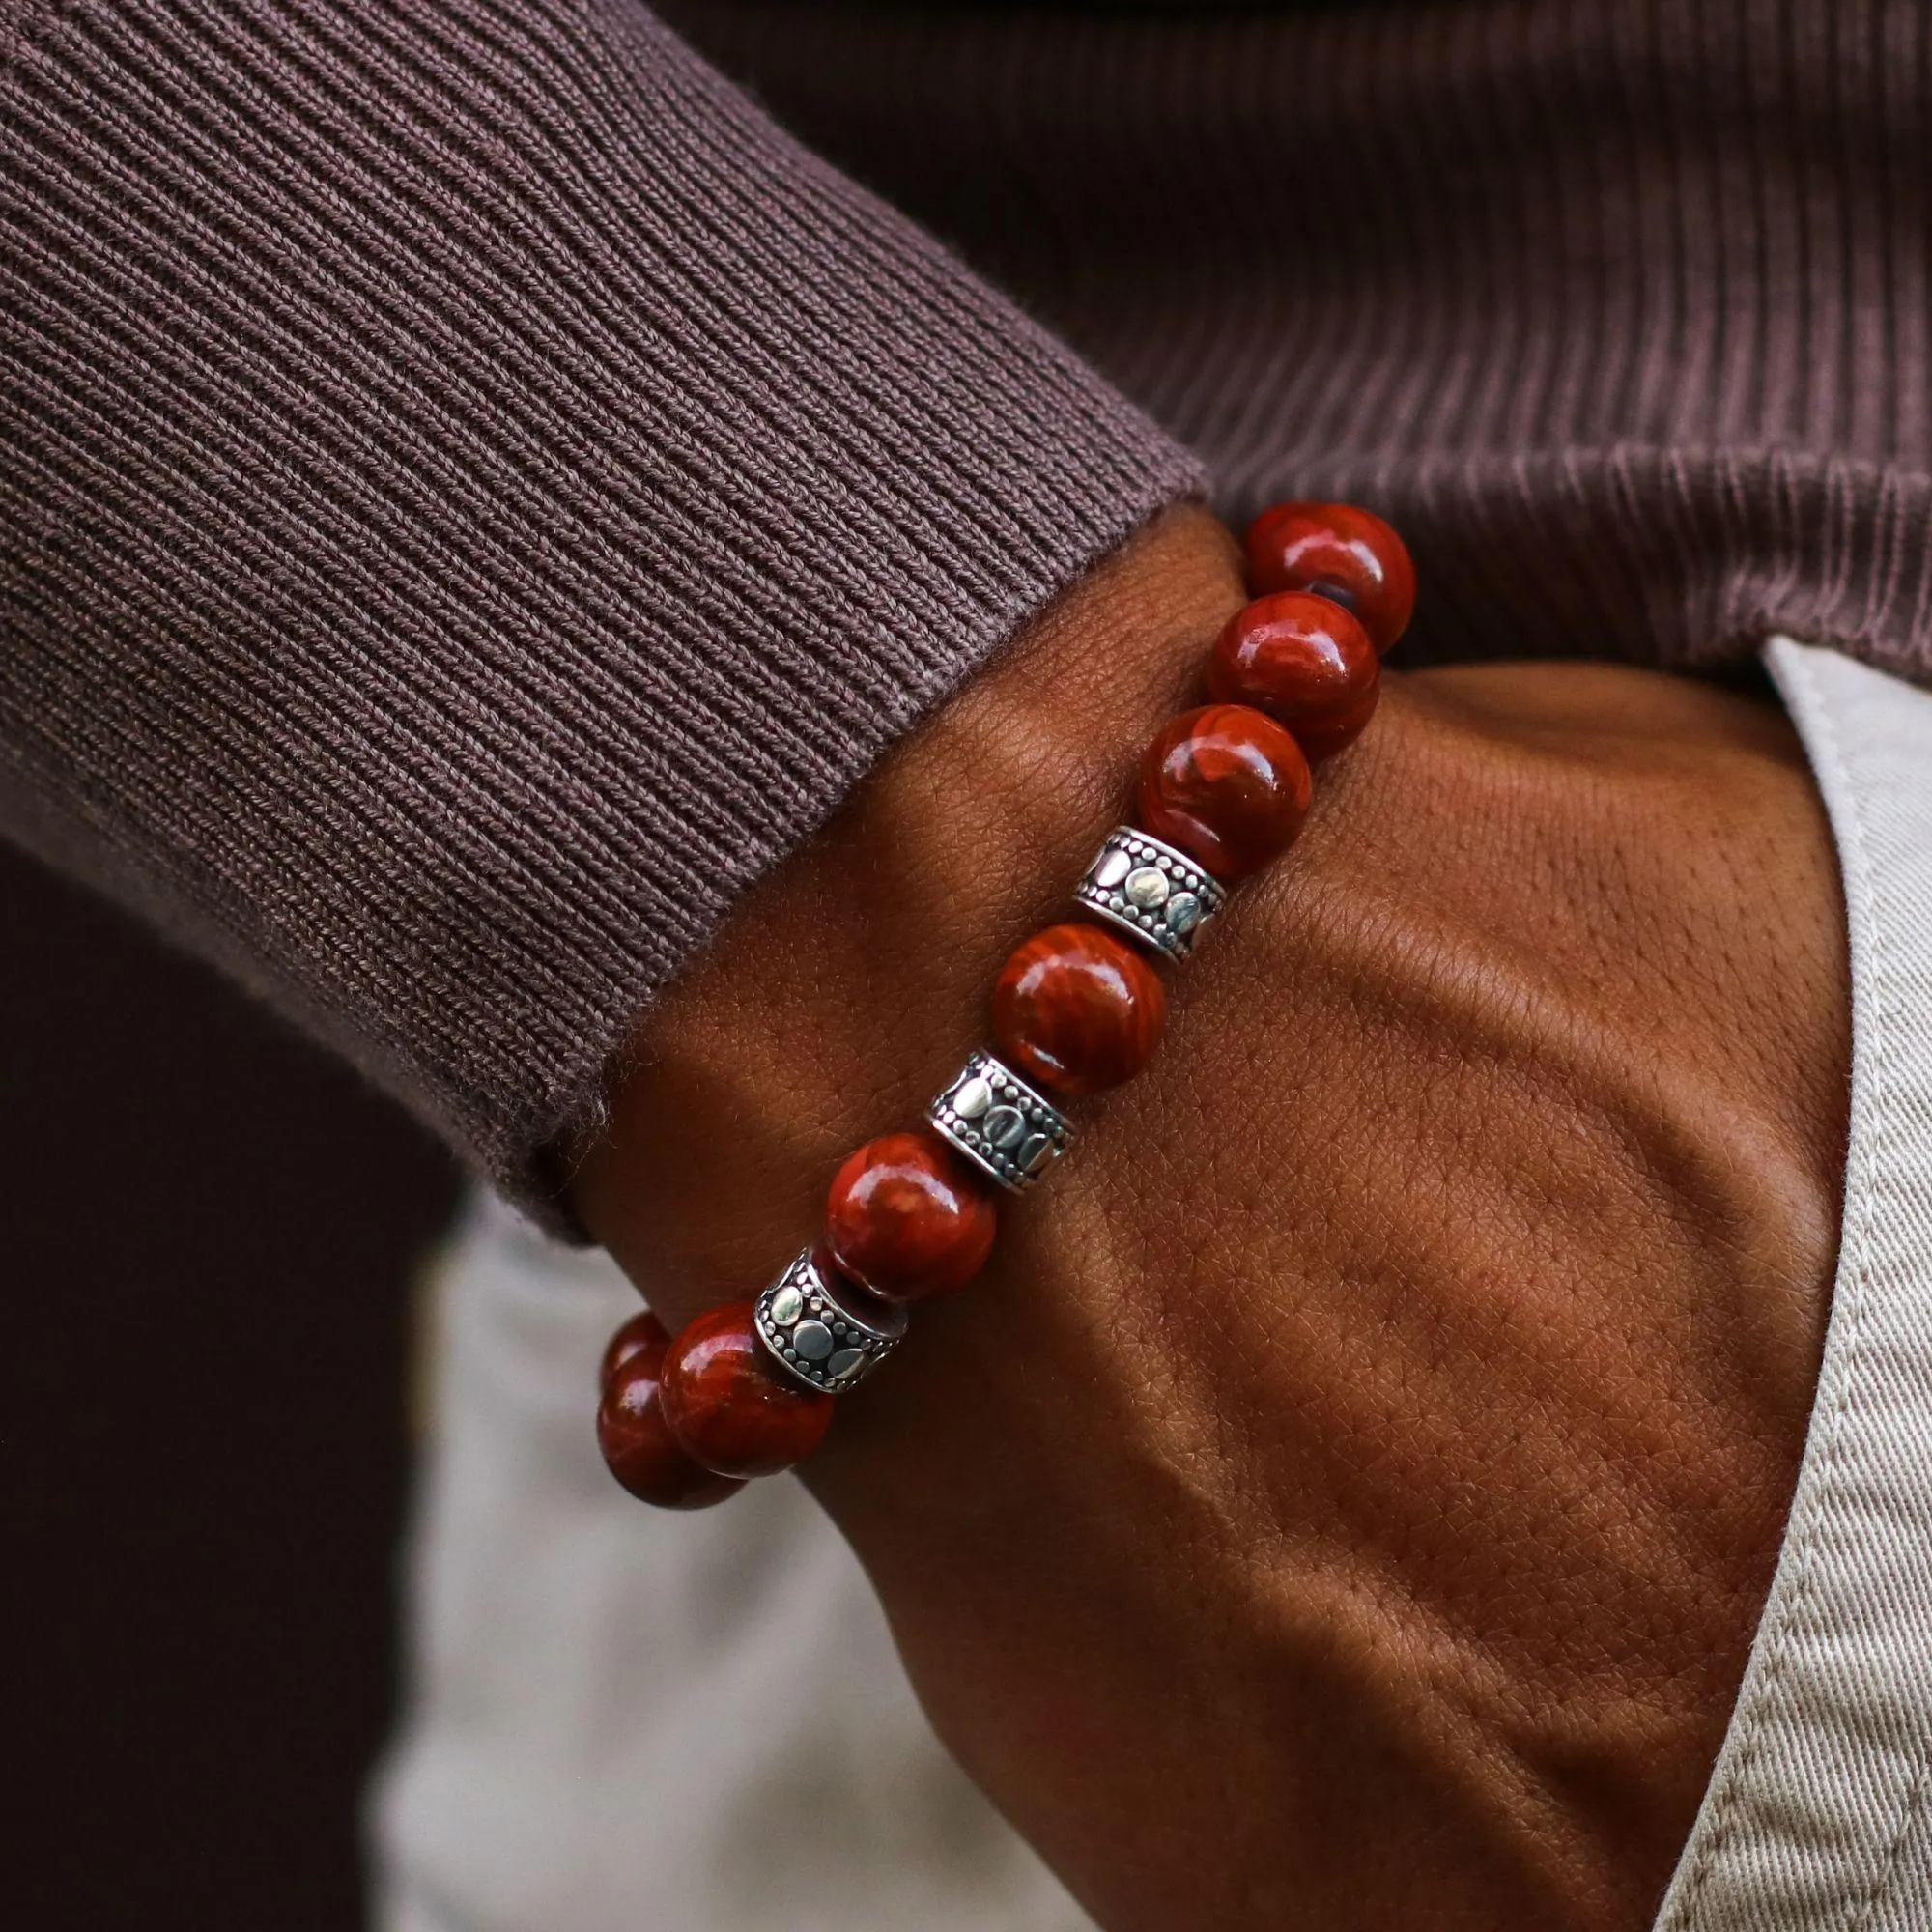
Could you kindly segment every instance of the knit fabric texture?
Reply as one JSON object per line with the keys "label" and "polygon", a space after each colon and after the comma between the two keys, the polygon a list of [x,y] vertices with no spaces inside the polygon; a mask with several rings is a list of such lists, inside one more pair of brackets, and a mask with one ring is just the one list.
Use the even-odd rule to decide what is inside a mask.
{"label": "knit fabric texture", "polygon": [[1422,596],[1406,658],[1587,655],[1684,666],[1742,658],[1774,632],[1833,644],[1915,679],[1932,672],[1932,12],[1916,0],[1361,0],[924,8],[838,0],[666,0],[665,12],[808,140],[926,223],[1028,303],[1211,466],[1220,503],[1236,520],[1285,495],[1359,498],[1392,516],[1416,554]]}
{"label": "knit fabric texture", "polygon": [[0,35],[0,804],[14,837],[112,891],[346,1052],[537,1212],[554,1206],[543,1151],[596,1112],[605,1066],[634,1019],[746,888],[821,822],[878,755],[1041,606],[1201,475],[1190,459],[1068,353],[903,219],[796,145],[630,0],[8,0]]}
{"label": "knit fabric texture", "polygon": [[[1408,657],[1580,654],[1706,666],[1784,632],[1932,679],[1932,15],[1913,0],[1369,0],[1354,5],[908,6],[855,0],[669,0],[661,11],[714,69],[635,0],[0,0],[0,815],[14,836],[117,893],[349,1053],[529,1204],[548,1198],[533,1153],[593,1113],[611,1049],[747,886],[810,833],[884,749],[1093,560],[1209,469],[1232,517],[1284,494],[1355,497],[1394,516],[1416,549],[1424,591]],[[961,254],[1074,345],[1065,350],[957,262]]]}

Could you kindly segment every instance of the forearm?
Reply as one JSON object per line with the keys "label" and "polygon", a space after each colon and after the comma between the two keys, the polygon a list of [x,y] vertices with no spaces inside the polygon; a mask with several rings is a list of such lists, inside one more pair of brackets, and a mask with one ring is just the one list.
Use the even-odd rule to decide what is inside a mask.
{"label": "forearm", "polygon": [[824,832],[747,898],[705,955],[705,967],[669,989],[619,1057],[609,1127],[589,1138],[571,1191],[584,1223],[632,1271],[673,1323],[746,1291],[798,1228],[810,1225],[830,1164],[847,1148],[923,1106],[983,1034],[982,994],[1017,935],[1062,912],[1066,885],[1126,806],[1123,785],[1142,742],[1190,696],[1207,645],[1242,597],[1236,552],[1223,527],[1203,511],[1175,511],[1037,619],[1014,645],[886,760]]}

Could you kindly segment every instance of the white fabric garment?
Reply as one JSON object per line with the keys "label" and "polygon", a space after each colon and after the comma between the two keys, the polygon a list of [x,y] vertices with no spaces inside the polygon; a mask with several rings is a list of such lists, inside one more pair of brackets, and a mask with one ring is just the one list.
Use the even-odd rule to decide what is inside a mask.
{"label": "white fabric garment", "polygon": [[375,1809],[384,1932],[1087,1932],[1090,1921],[942,1750],[920,1714],[858,1562],[802,1487],[788,1477],[761,1483],[709,1513],[659,1513],[631,1500],[604,1471],[592,1435],[595,1369],[608,1337],[640,1303],[607,1258],[553,1245],[495,1201],[477,1201],[429,1284],[431,1423],[411,1557],[412,1702],[402,1738],[378,1785]]}
{"label": "white fabric garment", "polygon": [[1766,657],[1804,743],[1833,824],[1847,903],[1853,985],[1853,1096],[1840,1257],[1818,1395],[1783,1549],[1725,1745],[1659,1923],[1662,1932],[1922,1932],[1932,1927],[1932,696],[1825,650],[1774,639]]}
{"label": "white fabric garment", "polygon": [[[637,1299],[607,1260],[548,1245],[500,1207],[476,1206],[433,1283],[432,1428],[412,1560],[414,1699],[376,1797],[384,1932],[1080,1932],[1086,1918],[943,1754],[921,1719],[856,1561],[797,1484],[771,1481],[709,1514],[663,1515],[631,1503],[601,1469],[590,1434],[590,1381],[604,1340]],[[1842,1253],[1817,1403],[1785,1546],[1726,1745],[1661,1918],[1660,1932],[1920,1932],[1932,1930],[1932,698],[1834,654],[1776,640],[1766,655],[1807,746],[1837,838],[1849,910],[1854,989],[1854,1097]]]}

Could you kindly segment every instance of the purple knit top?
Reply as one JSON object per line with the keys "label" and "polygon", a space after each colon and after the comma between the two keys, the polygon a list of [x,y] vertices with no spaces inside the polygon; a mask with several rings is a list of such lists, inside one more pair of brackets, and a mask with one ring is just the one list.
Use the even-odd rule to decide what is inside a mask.
{"label": "purple knit top", "polygon": [[1358,6],[955,7],[629,0],[0,0],[0,828],[142,911],[364,1066],[528,1206],[548,1205],[540,1151],[594,1111],[612,1047],[748,886],[812,832],[884,751],[1050,600],[1167,501],[1207,489],[1236,517],[1280,494],[1351,496],[1391,514],[1414,544],[1426,590],[1411,647],[1420,656],[1576,653],[1714,665],[1779,628],[1932,676],[1932,16],[1907,0],[1366,0]]}

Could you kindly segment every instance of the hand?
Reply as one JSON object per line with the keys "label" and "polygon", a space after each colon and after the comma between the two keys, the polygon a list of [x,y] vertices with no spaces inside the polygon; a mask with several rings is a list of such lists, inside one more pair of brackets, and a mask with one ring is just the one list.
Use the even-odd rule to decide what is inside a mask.
{"label": "hand", "polygon": [[[1695,1812],[1767,1589],[1807,1420],[1834,1250],[1849,1045],[1841,919],[1831,844],[1793,734],[1774,707],[1710,688],[1620,668],[1518,665],[1395,677],[1363,743],[1322,772],[1302,843],[1236,900],[1176,980],[1163,1050],[1136,1083],[1082,1109],[1074,1151],[1032,1198],[1007,1207],[993,1264],[962,1294],[923,1310],[892,1370],[848,1402],[808,1478],[866,1561],[939,1732],[1101,1921],[1115,1929],[1646,1927]],[[815,1231],[827,1180],[847,1148],[911,1120],[984,1032],[984,995],[1009,947],[1049,920],[1120,808],[1140,742],[1191,695],[1207,642],[1242,595],[1227,537],[1204,516],[1176,514],[1101,572],[892,756],[838,821],[755,894],[642,1028],[577,1191],[582,1211],[671,1323],[755,1288]]]}

